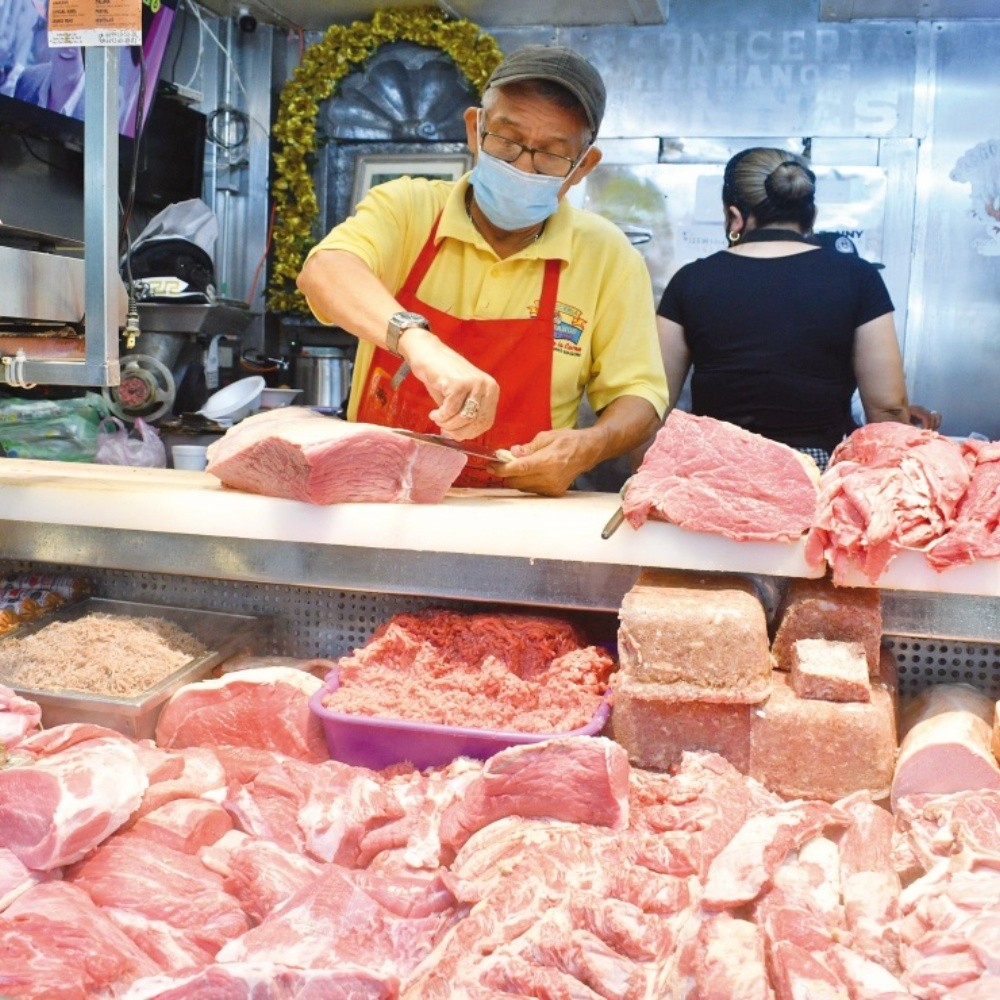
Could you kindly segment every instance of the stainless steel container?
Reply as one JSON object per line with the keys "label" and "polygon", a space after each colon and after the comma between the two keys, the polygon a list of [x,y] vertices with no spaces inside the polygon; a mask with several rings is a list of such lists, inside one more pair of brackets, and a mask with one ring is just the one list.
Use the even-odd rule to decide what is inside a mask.
{"label": "stainless steel container", "polygon": [[302,389],[302,395],[296,402],[302,405],[322,407],[340,411],[347,397],[350,386],[352,363],[347,348],[324,346],[302,346],[295,358],[295,387]]}

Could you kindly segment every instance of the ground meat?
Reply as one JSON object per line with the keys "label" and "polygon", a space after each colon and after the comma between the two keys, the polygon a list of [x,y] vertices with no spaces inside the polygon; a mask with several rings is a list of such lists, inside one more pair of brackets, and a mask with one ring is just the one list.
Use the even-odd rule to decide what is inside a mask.
{"label": "ground meat", "polygon": [[16,688],[78,691],[108,696],[134,697],[192,660],[204,656],[208,651],[200,641],[174,624],[161,618],[127,616],[93,613],[69,622],[53,622],[37,632],[20,638],[12,637],[0,644],[0,681]]}
{"label": "ground meat", "polygon": [[331,711],[394,718],[443,725],[531,733],[555,733],[580,728],[591,721],[606,687],[614,663],[604,650],[589,645],[571,624],[560,619],[516,614],[466,614],[432,609],[418,614],[398,614],[377,630],[368,644],[338,662],[340,687],[323,701]]}

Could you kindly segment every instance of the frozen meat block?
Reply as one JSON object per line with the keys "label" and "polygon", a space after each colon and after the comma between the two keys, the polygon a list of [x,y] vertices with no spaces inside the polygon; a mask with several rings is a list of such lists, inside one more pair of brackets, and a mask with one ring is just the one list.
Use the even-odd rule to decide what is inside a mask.
{"label": "frozen meat block", "polygon": [[751,714],[755,706],[746,704],[679,701],[673,699],[663,685],[638,682],[620,672],[613,677],[614,708],[611,721],[612,737],[627,751],[631,765],[652,770],[667,770],[679,763],[683,751],[707,751],[720,754],[739,770],[746,773],[749,766]]}
{"label": "frozen meat block", "polygon": [[776,617],[777,627],[771,650],[778,670],[791,670],[792,647],[799,639],[824,639],[833,641],[860,642],[864,646],[870,675],[877,676],[880,643],[883,625],[880,594],[877,589],[844,587],[835,587],[830,579],[796,579],[791,580]]}
{"label": "frozen meat block", "polygon": [[772,669],[764,610],[753,584],[740,576],[696,574],[647,570],[625,596],[619,614],[618,646],[621,672],[635,682],[658,685],[662,696],[678,701],[754,704],[767,697]]}
{"label": "frozen meat block", "polygon": [[817,798],[832,802],[855,791],[868,790],[875,800],[885,799],[890,791],[897,748],[895,694],[879,681],[873,682],[870,702],[834,702],[800,698],[793,689],[787,674],[775,672],[772,681],[772,693],[767,702],[753,710],[751,722],[750,775],[771,790],[787,798]]}
{"label": "frozen meat block", "polygon": [[802,639],[795,642],[792,649],[790,680],[793,689],[800,698],[845,702],[866,702],[871,700],[871,687],[865,649],[861,643],[832,641],[821,639]]}

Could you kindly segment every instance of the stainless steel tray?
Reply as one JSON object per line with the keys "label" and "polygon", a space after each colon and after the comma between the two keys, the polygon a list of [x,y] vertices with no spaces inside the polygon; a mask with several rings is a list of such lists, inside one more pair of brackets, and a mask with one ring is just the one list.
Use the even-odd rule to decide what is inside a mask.
{"label": "stainless steel tray", "polygon": [[184,685],[204,678],[219,664],[234,655],[257,652],[266,635],[267,619],[252,616],[98,598],[88,598],[72,605],[66,605],[1,637],[0,643],[32,634],[56,622],[69,622],[97,613],[134,617],[154,617],[170,621],[201,641],[211,651],[201,657],[190,661],[135,697],[110,696],[55,688],[33,689],[6,682],[0,672],[0,683],[5,683],[19,694],[42,706],[42,724],[46,728],[66,723],[87,722],[105,726],[135,738],[152,738],[160,709],[172,694]]}

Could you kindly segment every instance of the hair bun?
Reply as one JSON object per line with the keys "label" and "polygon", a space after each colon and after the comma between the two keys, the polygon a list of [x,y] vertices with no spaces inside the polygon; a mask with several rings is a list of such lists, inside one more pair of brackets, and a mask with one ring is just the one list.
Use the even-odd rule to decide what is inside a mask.
{"label": "hair bun", "polygon": [[812,198],[815,193],[815,174],[807,167],[795,160],[784,160],[764,179],[764,190],[769,200],[776,205],[788,205]]}

